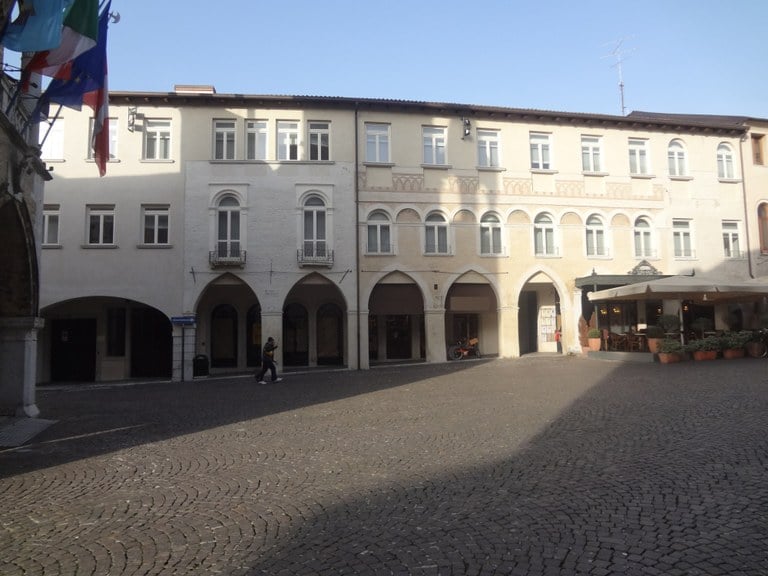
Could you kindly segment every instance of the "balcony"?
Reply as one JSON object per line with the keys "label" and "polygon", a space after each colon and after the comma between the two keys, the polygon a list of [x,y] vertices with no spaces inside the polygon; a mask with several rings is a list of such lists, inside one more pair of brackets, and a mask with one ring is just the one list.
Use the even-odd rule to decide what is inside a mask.
{"label": "balcony", "polygon": [[334,250],[328,250],[325,244],[317,244],[305,243],[304,250],[297,250],[297,261],[300,267],[309,267],[313,266],[320,267],[332,267],[334,262]]}
{"label": "balcony", "polygon": [[223,248],[223,247],[218,250],[212,251],[209,252],[209,263],[212,268],[244,268],[246,261],[246,251],[235,248]]}

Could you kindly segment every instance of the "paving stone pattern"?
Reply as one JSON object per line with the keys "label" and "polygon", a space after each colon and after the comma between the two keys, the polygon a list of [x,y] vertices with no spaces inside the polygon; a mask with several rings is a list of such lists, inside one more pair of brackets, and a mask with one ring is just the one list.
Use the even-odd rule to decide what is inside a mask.
{"label": "paving stone pattern", "polygon": [[23,447],[0,452],[0,575],[143,575],[147,574],[302,575],[306,574],[419,575],[511,574],[516,575],[768,575],[768,361],[751,359],[670,365],[622,363],[565,357],[526,357],[514,360],[493,360],[294,375],[279,384],[258,387],[251,378],[124,386],[74,386],[39,391],[41,416],[58,421]]}

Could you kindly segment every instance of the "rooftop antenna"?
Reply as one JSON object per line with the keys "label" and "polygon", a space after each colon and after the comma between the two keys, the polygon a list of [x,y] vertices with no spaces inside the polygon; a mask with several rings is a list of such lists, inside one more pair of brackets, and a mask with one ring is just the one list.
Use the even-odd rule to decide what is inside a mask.
{"label": "rooftop antenna", "polygon": [[625,53],[622,48],[624,41],[634,36],[626,36],[628,37],[623,37],[613,43],[614,47],[609,55],[604,56],[604,58],[610,57],[615,58],[616,62],[612,66],[618,69],[620,99],[621,115],[625,116],[626,112],[624,92],[623,69],[623,65]]}

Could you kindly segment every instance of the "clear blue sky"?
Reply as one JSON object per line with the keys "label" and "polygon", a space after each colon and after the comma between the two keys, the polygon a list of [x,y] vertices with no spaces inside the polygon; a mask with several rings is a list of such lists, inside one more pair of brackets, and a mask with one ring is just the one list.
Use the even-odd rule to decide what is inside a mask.
{"label": "clear blue sky", "polygon": [[418,100],[592,113],[621,114],[615,51],[621,40],[626,109],[661,112],[746,115],[768,119],[768,79],[765,41],[768,30],[768,0],[228,0],[212,2],[172,0],[112,0],[112,11],[121,13],[121,21],[109,28],[109,81],[111,90],[170,92],[175,84],[213,84],[219,93],[312,95]]}

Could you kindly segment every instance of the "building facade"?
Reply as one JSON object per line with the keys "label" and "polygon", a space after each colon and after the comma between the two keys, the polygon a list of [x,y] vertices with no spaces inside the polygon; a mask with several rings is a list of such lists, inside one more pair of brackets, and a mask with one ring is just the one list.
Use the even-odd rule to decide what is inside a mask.
{"label": "building facade", "polygon": [[[42,223],[43,181],[50,179],[44,164],[39,158],[37,144],[37,126],[29,122],[30,110],[28,101],[18,97],[18,83],[3,70],[0,80],[0,241],[2,248],[0,252],[0,417],[33,417],[39,414],[35,399],[35,385],[37,380],[38,336],[44,322],[39,315],[40,257],[39,231]],[[12,9],[12,2],[0,1],[0,26],[4,27]],[[0,46],[0,62],[4,57],[4,51]]]}
{"label": "building facade", "polygon": [[[531,352],[581,352],[581,319],[596,313],[585,292],[630,281],[638,275],[707,272],[740,279],[756,276],[765,256],[766,200],[749,183],[765,177],[746,152],[760,123],[715,117],[605,116],[451,104],[340,98],[222,95],[205,86],[179,86],[171,93],[112,92],[110,100],[111,161],[104,179],[87,156],[88,113],[64,109],[43,144],[43,159],[55,172],[45,191],[41,308],[46,322],[38,367],[41,381],[81,381],[152,377],[187,379],[204,366],[213,373],[255,369],[266,336],[278,339],[278,361],[285,367],[339,366],[354,369],[392,361],[445,361],[447,346],[461,338],[478,337],[483,354],[512,357]],[[652,323],[658,310],[648,305],[605,311],[607,322],[626,328]],[[732,311],[712,310],[711,314],[722,325]]]}

